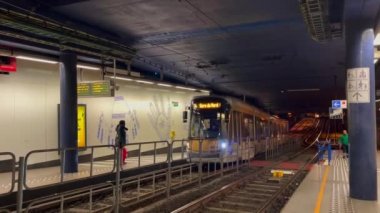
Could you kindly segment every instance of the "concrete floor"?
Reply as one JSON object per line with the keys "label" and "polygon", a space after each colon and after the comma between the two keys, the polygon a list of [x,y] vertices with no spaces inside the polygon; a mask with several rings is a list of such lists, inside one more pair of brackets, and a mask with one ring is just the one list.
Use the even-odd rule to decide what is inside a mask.
{"label": "concrete floor", "polygon": [[[301,184],[283,209],[281,213],[294,213],[317,212],[330,213],[337,212],[341,213],[348,212],[360,212],[373,213],[380,212],[380,201],[365,201],[349,198],[349,191],[348,166],[348,160],[343,158],[340,151],[334,151],[333,155],[333,159],[327,173],[326,170],[328,168],[327,163],[321,164],[315,164],[310,172]],[[316,209],[318,196],[321,186],[324,174],[328,175],[319,211]],[[380,151],[377,155],[378,179],[379,184],[380,179]],[[378,184],[378,193],[380,196],[380,185]]]}

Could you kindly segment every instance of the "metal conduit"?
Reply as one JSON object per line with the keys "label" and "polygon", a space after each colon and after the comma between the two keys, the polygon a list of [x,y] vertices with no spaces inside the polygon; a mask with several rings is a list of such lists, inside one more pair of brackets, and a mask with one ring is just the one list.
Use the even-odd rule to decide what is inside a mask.
{"label": "metal conduit", "polygon": [[15,37],[27,41],[32,41],[37,43],[54,47],[58,47],[61,49],[66,49],[81,53],[97,56],[101,56],[130,61],[136,55],[136,50],[120,43],[115,42],[92,35],[85,32],[70,28],[59,23],[33,15],[27,13],[23,13],[8,9],[0,6],[0,18],[1,34],[11,37]]}
{"label": "metal conduit", "polygon": [[326,42],[326,41],[338,38],[342,38],[343,31],[341,23],[329,23],[329,0],[299,0],[300,8],[302,14],[305,22],[308,28],[308,30],[314,40],[321,42]]}

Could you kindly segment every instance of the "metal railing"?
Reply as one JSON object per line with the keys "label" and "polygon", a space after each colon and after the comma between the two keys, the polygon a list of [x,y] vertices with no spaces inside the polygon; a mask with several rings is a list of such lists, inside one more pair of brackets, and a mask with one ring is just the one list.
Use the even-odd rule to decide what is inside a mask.
{"label": "metal railing", "polygon": [[[136,153],[136,156],[129,154],[128,158],[137,157],[137,167],[141,167],[146,165],[142,165],[142,163],[143,157],[144,159],[144,163],[151,165],[151,164],[155,164],[165,162],[168,160],[166,159],[169,147],[169,142],[165,140],[166,141],[151,141],[145,142],[131,143],[126,145],[125,147],[128,151],[128,153]],[[162,151],[162,155],[165,155],[164,160],[158,161],[158,157],[161,153]],[[153,158],[151,159],[145,159],[144,157],[146,156],[153,156]],[[124,170],[128,169],[128,167],[123,167],[122,170]],[[145,147],[144,146],[149,148],[146,149],[142,149]],[[150,147],[149,146],[153,146],[153,149]]]}
{"label": "metal railing", "polygon": [[88,205],[86,209],[88,212],[99,211],[99,206],[98,208],[94,208],[95,201],[98,206],[99,202],[94,199],[94,196],[101,193],[107,193],[112,195],[110,200],[108,200],[110,203],[103,202],[101,208],[109,209],[110,210],[114,208],[115,204],[115,196],[116,194],[114,185],[110,183],[105,183],[97,185],[76,190],[45,198],[36,200],[29,203],[25,210],[25,212],[41,211],[41,209],[47,208],[58,208],[59,212],[63,212],[67,211],[71,209],[73,210],[76,208],[70,206],[70,202],[71,203],[78,199],[84,199],[88,201]]}
{"label": "metal railing", "polygon": [[297,138],[285,138],[281,140],[279,140],[275,138],[267,138],[265,141],[265,160],[276,157],[284,153],[298,150],[301,147],[302,141]]}
{"label": "metal railing", "polygon": [[[23,179],[23,184],[26,189],[36,188],[44,186],[67,182],[85,178],[91,177],[102,174],[111,173],[115,172],[116,164],[114,158],[116,155],[116,150],[114,146],[108,145],[102,145],[98,146],[90,146],[83,148],[70,148],[50,149],[34,150],[28,153],[25,158],[25,164],[24,166],[25,176]],[[27,183],[28,171],[32,170],[34,169],[28,169],[28,167],[32,167],[34,165],[31,163],[29,164],[33,155],[42,154],[53,153],[59,153],[60,157],[59,159],[55,159],[49,162],[54,165],[44,166],[43,165],[35,169],[54,168],[52,169],[59,168],[59,171],[54,171],[60,175],[52,176],[56,178],[54,181],[53,177],[50,182],[46,181],[44,182],[48,184],[42,184],[32,187]],[[69,151],[79,151],[82,150],[86,150],[86,151],[90,150],[89,162],[90,164],[88,170],[78,170],[81,174],[77,175],[76,177],[71,174],[66,175],[64,171],[66,154]],[[112,166],[111,166],[109,171],[103,172],[98,174],[94,174],[94,161],[94,151],[98,149],[113,149],[112,153],[105,156],[112,156],[108,158],[110,158],[112,162]],[[82,156],[78,155],[79,159]]]}
{"label": "metal railing", "polygon": [[[14,191],[16,180],[16,158],[14,154],[10,152],[0,152],[0,157],[5,159],[1,160],[0,161],[0,162],[3,161],[7,163],[7,165],[8,169],[2,173],[5,173],[9,171],[10,171],[9,179],[9,183],[7,180],[4,184],[4,189],[0,188],[0,195],[6,195]],[[9,185],[9,187],[6,186]],[[1,176],[1,171],[0,174]]]}
{"label": "metal railing", "polygon": [[[96,162],[108,160],[109,166],[107,173],[115,173],[115,181],[108,183],[109,188],[112,186],[114,205],[114,212],[119,212],[119,206],[125,207],[135,202],[150,198],[157,195],[166,194],[166,197],[171,197],[171,190],[191,184],[198,184],[200,188],[207,179],[239,171],[242,166],[250,166],[250,160],[258,153],[265,153],[265,157],[269,159],[282,153],[294,150],[300,146],[300,141],[290,138],[282,138],[268,139],[264,141],[255,141],[248,137],[246,138],[240,138],[241,146],[236,146],[234,150],[221,150],[220,153],[216,152],[205,152],[202,150],[204,141],[199,139],[199,158],[194,163],[189,157],[188,149],[191,145],[189,140],[158,141],[128,144],[129,153],[135,153],[128,158],[136,157],[137,164],[134,168],[142,167],[153,164],[162,163],[167,164],[167,168],[123,179],[120,179],[120,173],[124,170],[132,169],[130,167],[124,168],[120,166],[122,153],[120,149],[111,145],[107,146],[92,146],[79,149],[75,148],[59,149],[36,150],[29,152],[25,157],[20,157],[19,162],[16,162],[14,153],[0,153],[0,155],[7,155],[11,156],[12,164],[12,184],[10,192],[14,190],[15,186],[15,182],[19,183],[17,193],[17,212],[23,211],[23,193],[24,189],[37,188],[28,186],[25,173],[34,166],[31,159],[33,155],[55,152],[60,154],[60,158],[55,160],[58,165],[53,166],[59,173],[59,177],[57,181],[50,184],[60,184],[80,179],[92,177],[101,174],[107,174],[95,171],[96,166]],[[89,187],[88,187],[67,193],[63,193],[58,195],[33,201],[27,206],[27,211],[42,207],[45,205],[58,205],[61,212],[67,208],[67,203],[76,198],[88,196],[90,213],[93,202],[92,198],[94,193],[101,192]],[[63,169],[64,168],[65,152],[74,150],[77,151],[84,149],[87,154],[86,177],[66,178]],[[104,156],[95,154],[97,150],[102,148],[112,150],[110,155]],[[183,160],[187,159],[191,162],[177,167],[172,165],[174,160]],[[132,186],[136,186],[136,191],[135,197],[127,195]],[[218,154],[211,158],[202,155],[205,154]],[[150,183],[151,189],[143,188]],[[18,179],[16,180],[16,175],[18,171]],[[81,166],[84,162],[79,162]],[[153,157],[147,158],[148,155]],[[15,165],[19,165],[18,169]]]}
{"label": "metal railing", "polygon": [[173,150],[171,154],[178,153],[178,151],[173,151],[179,149],[180,157],[180,159],[187,159],[188,157],[187,152],[188,154],[188,149],[190,142],[190,141],[186,139],[181,139],[183,140],[174,140],[171,142]]}
{"label": "metal railing", "polygon": [[189,163],[190,164],[181,165],[174,167],[172,167],[170,173],[168,168],[159,170],[130,177],[123,179],[120,184],[121,190],[120,198],[122,207],[127,207],[135,204],[138,202],[160,195],[165,195],[170,196],[170,191],[174,189],[188,185],[197,181],[199,175],[194,172],[195,164]]}

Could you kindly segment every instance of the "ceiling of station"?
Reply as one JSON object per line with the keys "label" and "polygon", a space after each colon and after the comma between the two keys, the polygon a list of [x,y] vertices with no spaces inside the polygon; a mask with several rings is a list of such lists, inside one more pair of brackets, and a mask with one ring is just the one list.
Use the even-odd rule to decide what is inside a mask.
{"label": "ceiling of station", "polygon": [[130,0],[52,1],[19,1],[27,8],[70,25],[103,32],[136,49],[138,54],[133,61],[133,66],[146,70],[157,72],[159,66],[168,75],[188,78],[189,82],[240,96],[255,98],[267,109],[275,113],[302,111],[327,111],[332,99],[344,99],[345,75],[345,46],[344,39],[336,39],[323,43],[317,42],[311,38],[301,13],[299,1],[295,0],[141,0]]}

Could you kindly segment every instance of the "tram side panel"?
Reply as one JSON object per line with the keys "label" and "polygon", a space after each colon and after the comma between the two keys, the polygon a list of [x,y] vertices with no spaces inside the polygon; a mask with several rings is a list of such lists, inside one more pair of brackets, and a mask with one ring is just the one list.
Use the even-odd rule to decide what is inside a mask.
{"label": "tram side panel", "polygon": [[[264,152],[266,148],[266,141],[270,138],[280,139],[280,132],[276,129],[279,124],[287,122],[277,119],[270,121],[271,117],[267,114],[260,112],[255,108],[251,108],[245,104],[237,104],[235,105],[220,97],[201,98],[193,99],[192,107],[190,115],[192,116],[190,123],[190,138],[193,138],[190,147],[190,154],[195,162],[201,154],[205,160],[210,160],[217,157],[222,158],[224,162],[229,161],[234,161],[237,157],[242,160],[253,158],[256,153]],[[203,126],[203,121],[208,121],[210,119],[215,119],[220,123],[221,127],[218,131],[218,136],[210,139],[207,135],[193,134],[193,132],[201,132],[208,131],[207,127]],[[199,145],[198,141],[202,141],[202,153],[200,153]],[[194,127],[193,123],[195,119],[193,118],[197,118],[198,125]],[[221,118],[213,116],[214,114],[221,113]],[[206,107],[200,110],[199,107]]]}

